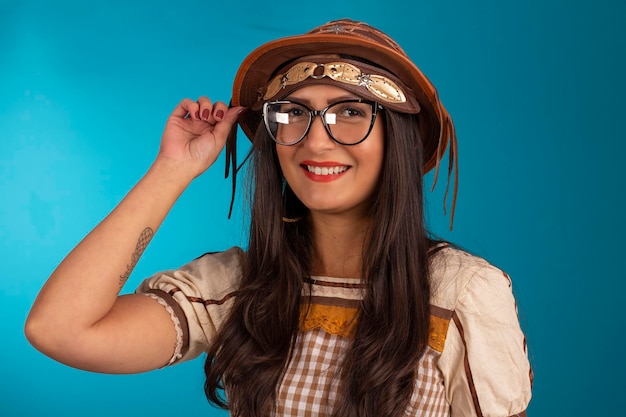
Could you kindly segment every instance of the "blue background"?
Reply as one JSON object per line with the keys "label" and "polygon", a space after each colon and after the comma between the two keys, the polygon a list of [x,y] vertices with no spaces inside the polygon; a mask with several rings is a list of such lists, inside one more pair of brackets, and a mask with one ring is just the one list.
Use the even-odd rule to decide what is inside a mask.
{"label": "blue background", "polygon": [[[146,374],[126,376],[99,375],[67,368],[38,353],[25,341],[22,328],[27,313],[41,285],[67,252],[108,213],[147,169],[155,156],[165,119],[180,98],[204,95],[227,102],[237,65],[254,47],[274,38],[301,33],[330,19],[349,17],[371,23],[392,35],[433,81],[457,125],[460,159],[460,188],[454,232],[447,232],[448,219],[442,216],[442,186],[428,196],[429,222],[433,231],[487,258],[511,274],[535,372],[534,397],[529,411],[534,416],[619,414],[623,408],[625,358],[621,335],[626,328],[621,303],[625,275],[623,266],[625,134],[623,129],[626,63],[626,9],[622,1],[521,0],[305,2],[211,1],[40,2],[0,2],[0,335],[0,416],[107,416],[226,415],[210,408],[203,397],[201,360]],[[124,291],[131,291],[142,278],[157,270],[175,267],[208,250],[218,250],[245,241],[245,218],[238,212],[231,221],[226,220],[230,183],[223,180],[222,158],[214,168],[195,181],[173,209],[137,267]]]}

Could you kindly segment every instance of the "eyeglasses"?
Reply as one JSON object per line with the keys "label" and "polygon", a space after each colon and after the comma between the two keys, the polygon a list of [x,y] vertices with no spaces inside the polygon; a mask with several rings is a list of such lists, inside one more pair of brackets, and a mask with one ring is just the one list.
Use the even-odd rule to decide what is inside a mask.
{"label": "eyeglasses", "polygon": [[276,143],[282,145],[295,145],[304,139],[310,130],[314,117],[320,116],[323,124],[330,137],[336,142],[343,145],[355,145],[365,140],[370,133],[375,123],[377,112],[383,109],[381,105],[375,102],[359,99],[352,99],[336,102],[321,110],[313,110],[301,103],[286,100],[265,102],[263,108],[263,118],[267,131]]}

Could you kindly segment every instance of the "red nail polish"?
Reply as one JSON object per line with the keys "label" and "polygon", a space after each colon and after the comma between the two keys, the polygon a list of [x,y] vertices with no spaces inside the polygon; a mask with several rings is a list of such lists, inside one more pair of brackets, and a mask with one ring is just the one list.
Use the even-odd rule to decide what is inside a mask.
{"label": "red nail polish", "polygon": [[215,118],[219,120],[222,120],[224,116],[224,111],[222,110],[218,110],[215,114]]}
{"label": "red nail polish", "polygon": [[209,115],[209,109],[204,109],[202,112],[202,117],[203,119],[207,119]]}

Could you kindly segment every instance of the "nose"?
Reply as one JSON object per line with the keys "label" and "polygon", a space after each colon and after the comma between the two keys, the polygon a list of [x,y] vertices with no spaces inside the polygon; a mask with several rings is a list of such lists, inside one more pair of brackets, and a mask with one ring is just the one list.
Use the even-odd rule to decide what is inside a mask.
{"label": "nose", "polygon": [[329,149],[333,149],[337,145],[330,136],[323,123],[321,114],[316,114],[312,119],[311,126],[308,133],[303,142],[303,145],[315,152],[322,152]]}

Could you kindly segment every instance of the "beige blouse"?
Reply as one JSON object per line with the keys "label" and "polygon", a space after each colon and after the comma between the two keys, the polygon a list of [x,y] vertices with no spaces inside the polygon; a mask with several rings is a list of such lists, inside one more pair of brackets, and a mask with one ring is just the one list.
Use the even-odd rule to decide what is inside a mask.
{"label": "beige blouse", "polygon": [[[412,416],[454,417],[477,416],[524,416],[531,397],[532,373],[527,355],[526,340],[520,328],[510,277],[482,259],[446,246],[433,256],[431,270],[431,325],[429,347],[419,362],[414,392],[405,415]],[[311,308],[302,311],[295,353],[282,380],[277,400],[277,416],[325,416],[330,414],[337,390],[337,372],[350,342],[350,337],[364,289],[358,279],[312,277],[306,281],[303,296],[310,302]],[[224,252],[207,254],[174,271],[165,271],[145,280],[136,291],[157,299],[170,313],[180,341],[169,364],[195,358],[206,350],[228,315],[241,275],[241,249],[235,247]]]}

